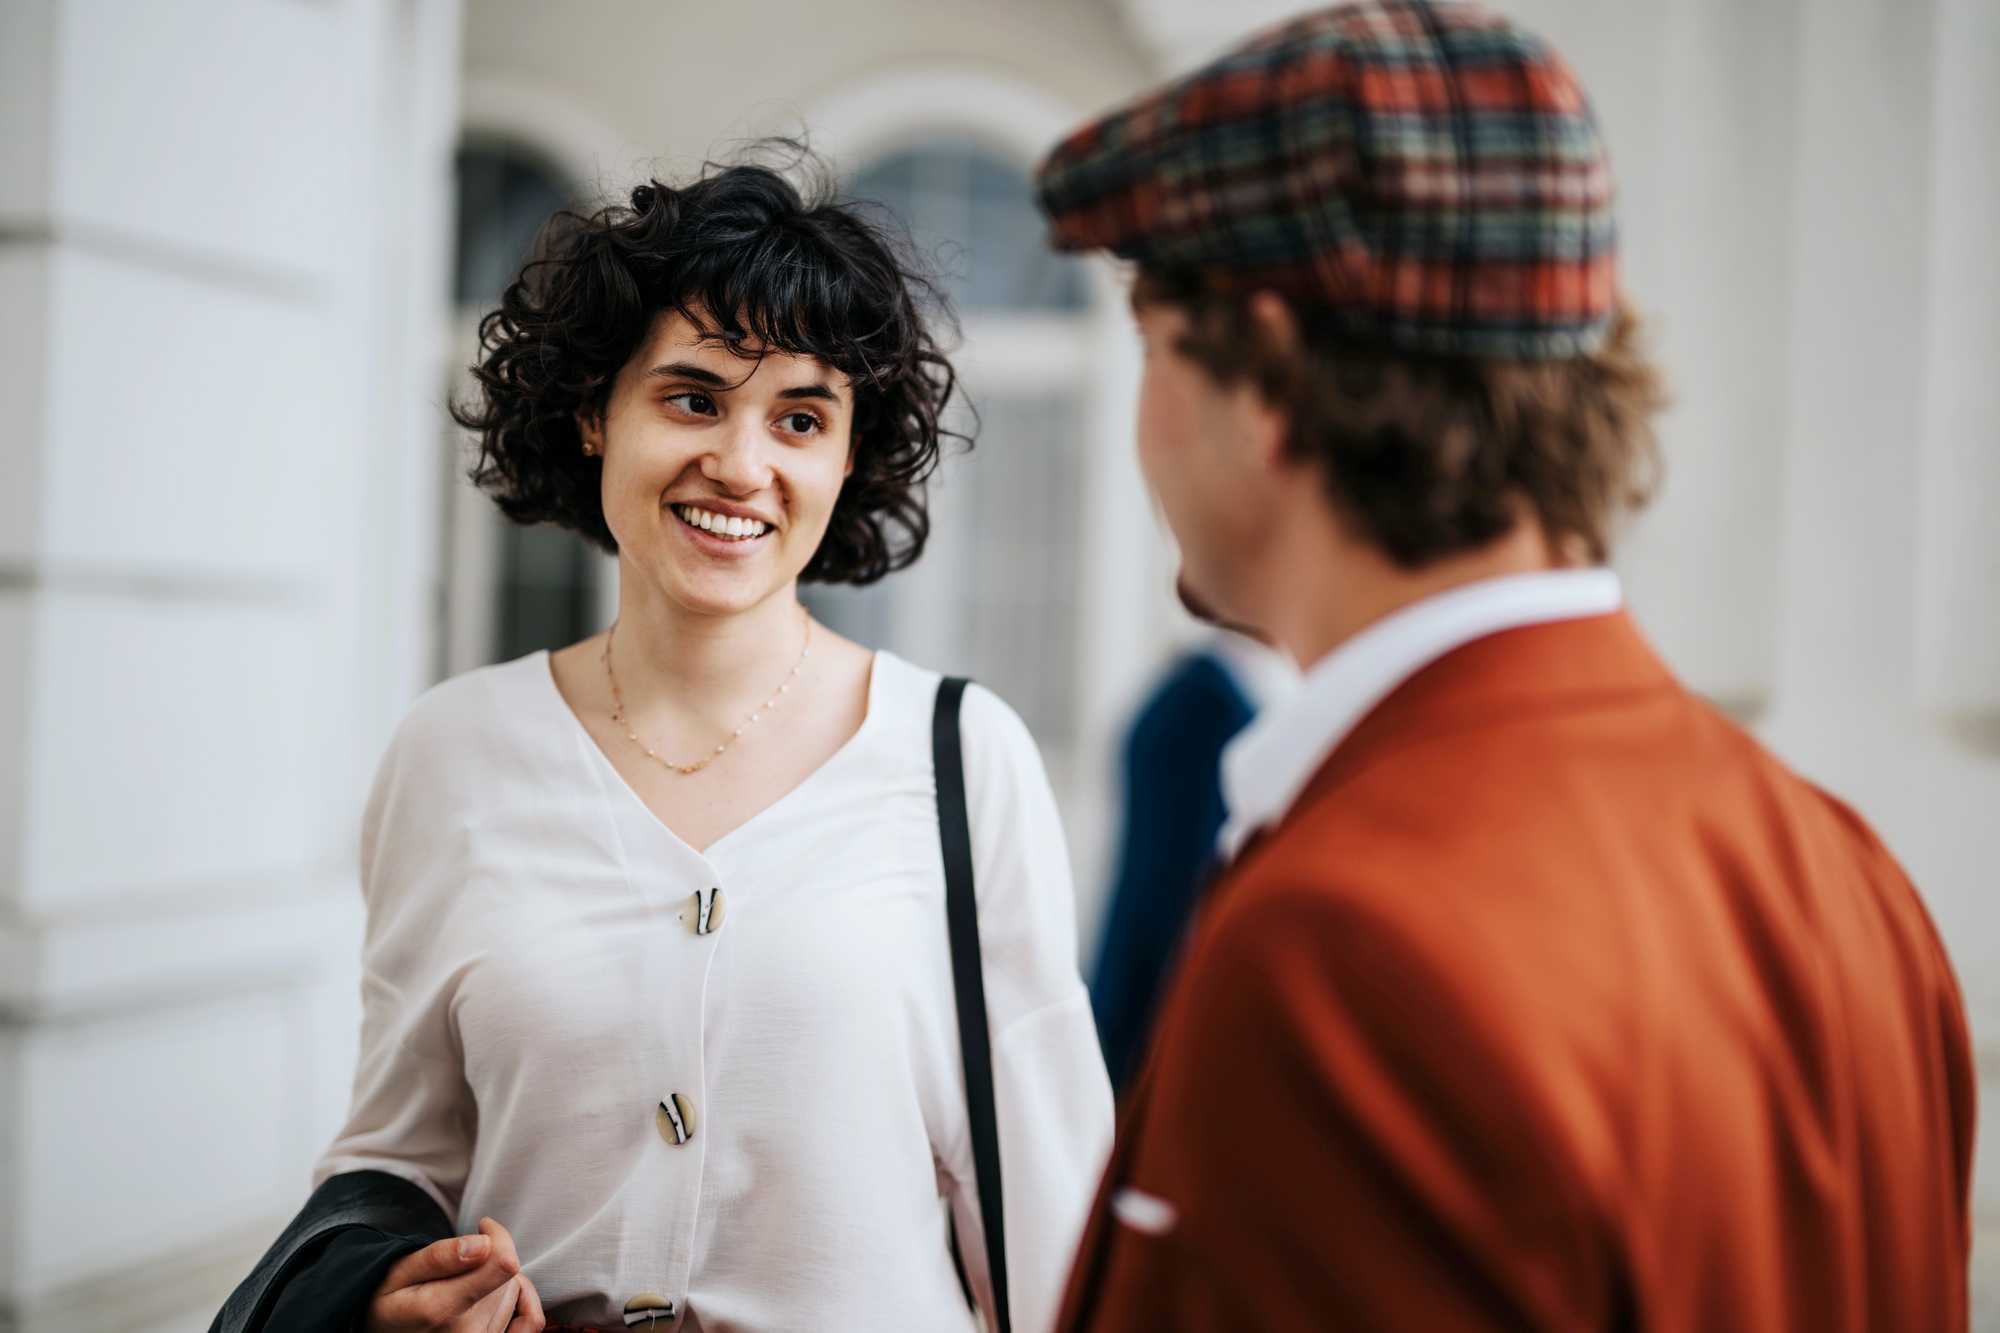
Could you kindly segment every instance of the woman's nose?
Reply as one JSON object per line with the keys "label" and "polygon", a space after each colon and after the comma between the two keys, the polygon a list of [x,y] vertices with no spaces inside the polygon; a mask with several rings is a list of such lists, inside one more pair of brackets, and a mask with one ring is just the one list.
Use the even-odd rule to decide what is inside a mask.
{"label": "woman's nose", "polygon": [[772,471],[766,454],[767,442],[759,420],[753,417],[733,422],[716,438],[715,447],[703,458],[702,469],[705,476],[732,494],[749,494],[766,488],[772,483]]}

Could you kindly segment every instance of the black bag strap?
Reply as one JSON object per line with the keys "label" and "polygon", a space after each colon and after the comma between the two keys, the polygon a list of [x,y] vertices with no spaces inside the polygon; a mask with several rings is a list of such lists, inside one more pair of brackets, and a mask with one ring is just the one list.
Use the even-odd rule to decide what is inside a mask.
{"label": "black bag strap", "polygon": [[936,698],[933,729],[933,751],[941,845],[945,875],[947,922],[976,1181],[994,1302],[995,1333],[1011,1333],[1005,1250],[999,1150],[989,1028],[985,1000],[960,731],[960,706],[968,680],[950,676],[941,681]]}

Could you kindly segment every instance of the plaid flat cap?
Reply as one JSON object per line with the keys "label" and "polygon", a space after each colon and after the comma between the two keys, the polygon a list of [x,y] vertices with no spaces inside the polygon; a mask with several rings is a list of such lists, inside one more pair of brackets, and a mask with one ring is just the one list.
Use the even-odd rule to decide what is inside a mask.
{"label": "plaid flat cap", "polygon": [[1304,16],[1268,32],[1206,67],[1079,130],[1055,149],[1037,173],[1037,189],[1059,249],[1102,249],[1149,266],[1198,270],[1241,289],[1271,287],[1356,336],[1409,351],[1529,359],[1563,358],[1596,350],[1608,332],[1617,304],[1616,234],[1609,162],[1583,89],[1558,55],[1532,34],[1478,5],[1417,0],[1361,0]]}

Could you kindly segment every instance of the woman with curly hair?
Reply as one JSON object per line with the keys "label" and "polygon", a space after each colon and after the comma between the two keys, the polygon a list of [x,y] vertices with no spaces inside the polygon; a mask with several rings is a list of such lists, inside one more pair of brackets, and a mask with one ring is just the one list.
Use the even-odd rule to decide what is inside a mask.
{"label": "woman with curly hair", "polygon": [[1033,741],[1012,710],[976,685],[962,697],[962,760],[1005,1212],[1004,1283],[990,1281],[955,1003],[932,730],[939,676],[818,626],[797,597],[800,580],[867,583],[918,558],[928,532],[923,486],[937,461],[953,376],[922,317],[935,292],[869,217],[757,167],[728,167],[683,186],[641,185],[625,205],[559,219],[483,327],[478,400],[457,412],[481,443],[475,478],[513,520],[567,525],[619,558],[619,615],[603,635],[446,681],[416,703],[388,749],[364,820],[362,870],[368,913],[361,1062],[349,1120],[318,1165],[315,1200],[218,1321],[223,1329],[742,1330],[974,1328],[969,1293],[994,1327],[1046,1328],[1110,1138],[1111,1100],[1075,958],[1072,888],[1054,802]]}

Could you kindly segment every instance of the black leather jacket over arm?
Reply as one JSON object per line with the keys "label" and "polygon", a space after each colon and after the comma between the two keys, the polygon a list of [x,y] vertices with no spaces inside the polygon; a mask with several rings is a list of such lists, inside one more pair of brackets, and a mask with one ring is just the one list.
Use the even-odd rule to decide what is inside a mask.
{"label": "black leather jacket over arm", "polygon": [[451,1221],[425,1190],[399,1177],[374,1170],[335,1175],[322,1184],[225,1304],[210,1327],[210,1333],[344,1333],[358,1326],[367,1301],[397,1258],[456,1233]]}

